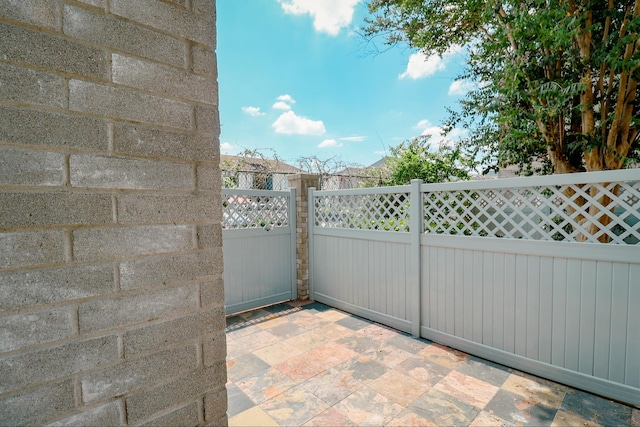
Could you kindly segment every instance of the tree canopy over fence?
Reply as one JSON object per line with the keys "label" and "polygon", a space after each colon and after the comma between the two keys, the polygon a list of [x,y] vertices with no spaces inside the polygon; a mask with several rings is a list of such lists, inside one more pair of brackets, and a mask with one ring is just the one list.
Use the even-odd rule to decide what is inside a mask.
{"label": "tree canopy over fence", "polygon": [[640,75],[639,29],[640,25],[640,0],[615,1],[611,0],[368,0],[371,14],[363,31],[368,39],[382,34],[388,44],[406,43],[428,54],[441,54],[464,45],[468,51],[467,70],[460,78],[472,81],[476,85],[461,102],[461,110],[452,111],[446,127],[463,126],[470,130],[469,137],[460,144],[481,160],[487,169],[506,164],[517,164],[530,173],[534,164],[543,166],[537,172],[562,173],[620,169],[637,160],[639,152],[637,85]]}

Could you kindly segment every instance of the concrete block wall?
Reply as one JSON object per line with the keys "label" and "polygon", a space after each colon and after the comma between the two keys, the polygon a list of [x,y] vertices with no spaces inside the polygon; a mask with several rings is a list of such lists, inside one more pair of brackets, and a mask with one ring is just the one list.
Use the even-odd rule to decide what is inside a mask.
{"label": "concrete block wall", "polygon": [[226,424],[224,305],[222,271],[219,153],[215,42],[215,0],[0,0],[0,425],[185,425]]}

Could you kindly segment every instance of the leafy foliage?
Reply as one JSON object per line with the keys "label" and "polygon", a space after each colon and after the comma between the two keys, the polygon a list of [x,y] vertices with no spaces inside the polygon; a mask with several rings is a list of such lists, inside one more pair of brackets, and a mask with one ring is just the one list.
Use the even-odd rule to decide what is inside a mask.
{"label": "leafy foliage", "polygon": [[402,143],[398,146],[391,148],[391,156],[387,158],[386,176],[382,180],[383,185],[406,185],[413,179],[420,179],[427,183],[433,183],[450,181],[458,179],[463,180],[469,179],[469,169],[468,160],[462,157],[459,149],[452,149],[442,148],[436,151],[431,151],[428,136],[422,136]]}
{"label": "leafy foliage", "polygon": [[466,72],[459,78],[474,81],[476,85],[461,102],[461,108],[451,112],[445,127],[463,126],[470,130],[469,137],[459,145],[469,155],[482,161],[486,170],[507,164],[518,164],[523,172],[559,173],[623,168],[637,161],[640,149],[637,86],[640,75],[640,0],[503,0],[369,0],[368,7],[373,16],[367,20],[364,35],[371,39],[382,34],[388,44],[405,43],[428,54],[441,54],[457,46],[465,45],[469,53]]}

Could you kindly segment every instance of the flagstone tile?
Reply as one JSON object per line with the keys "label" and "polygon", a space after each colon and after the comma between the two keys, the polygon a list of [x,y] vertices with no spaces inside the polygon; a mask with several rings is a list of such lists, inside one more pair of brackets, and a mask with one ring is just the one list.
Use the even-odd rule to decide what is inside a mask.
{"label": "flagstone tile", "polygon": [[481,411],[474,419],[469,425],[469,427],[498,427],[509,426],[513,425],[504,420],[499,417],[485,411]]}
{"label": "flagstone tile", "polygon": [[332,322],[342,319],[349,316],[347,313],[335,309],[331,309],[326,311],[318,313],[316,316],[324,320]]}
{"label": "flagstone tile", "polygon": [[359,355],[340,364],[335,367],[338,370],[345,373],[357,381],[362,382],[373,380],[385,373],[388,368],[381,364],[372,360],[365,356]]}
{"label": "flagstone tile", "polygon": [[228,403],[227,414],[230,418],[246,410],[256,406],[256,403],[253,401],[233,383],[227,385],[227,393]]}
{"label": "flagstone tile", "polygon": [[303,424],[328,409],[328,406],[322,402],[319,398],[308,392],[298,386],[288,390],[261,404],[261,406],[267,414],[275,420],[279,424],[285,426],[298,426]]}
{"label": "flagstone tile", "polygon": [[593,421],[585,418],[580,415],[573,412],[560,409],[556,413],[555,417],[551,424],[552,427],[578,426],[585,427],[604,427],[603,425]]}
{"label": "flagstone tile", "polygon": [[313,330],[282,341],[281,342],[291,346],[303,352],[311,350],[322,345],[327,342],[327,338],[319,334],[315,333],[315,330]]}
{"label": "flagstone tile", "polygon": [[380,341],[384,341],[398,334],[398,331],[378,324],[372,324],[357,331],[357,333],[366,337]]}
{"label": "flagstone tile", "polygon": [[331,325],[333,323],[331,321],[320,318],[318,315],[307,318],[303,318],[292,320],[291,322],[296,325],[303,330],[307,331],[311,330],[325,326]]}
{"label": "flagstone tile", "polygon": [[275,368],[271,368],[250,376],[236,382],[237,387],[242,391],[254,402],[259,404],[278,395],[279,394],[297,385],[300,382],[294,380]]}
{"label": "flagstone tile", "polygon": [[247,377],[253,375],[270,368],[271,366],[250,352],[237,358],[226,361],[227,371],[227,375],[230,380],[235,382]]}
{"label": "flagstone tile", "polygon": [[461,401],[476,407],[481,410],[488,404],[500,388],[475,378],[456,371],[452,371],[434,386],[433,389],[455,397]]}
{"label": "flagstone tile", "polygon": [[389,370],[376,379],[366,383],[367,386],[395,402],[405,407],[409,406],[413,402],[430,388],[430,385],[422,383],[397,371]]}
{"label": "flagstone tile", "polygon": [[379,393],[365,386],[359,389],[335,405],[336,409],[347,416],[350,420],[358,425],[365,426],[380,426],[386,424],[404,409],[402,406],[395,403]]}
{"label": "flagstone tile", "polygon": [[260,407],[256,406],[237,415],[229,418],[228,423],[230,427],[242,426],[247,427],[265,427],[278,426],[280,425]]}
{"label": "flagstone tile", "polygon": [[617,425],[630,425],[632,417],[632,408],[628,406],[597,396],[579,390],[569,389],[566,394],[561,404],[560,409],[578,414],[583,418],[590,422],[602,425],[610,426]]}
{"label": "flagstone tile", "polygon": [[537,426],[550,425],[556,416],[557,408],[548,406],[540,402],[533,397],[526,397],[509,391],[504,389],[500,389],[491,401],[485,406],[484,410],[503,419],[507,422],[517,425],[528,425]]}
{"label": "flagstone tile", "polygon": [[364,354],[373,353],[377,352],[383,345],[380,341],[371,339],[357,333],[355,333],[344,337],[337,340],[337,342],[351,349],[360,354]]}
{"label": "flagstone tile", "polygon": [[325,342],[335,341],[347,336],[353,335],[353,331],[336,323],[331,323],[324,326],[319,327],[309,331],[308,333],[320,338]]}
{"label": "flagstone tile", "polygon": [[362,354],[390,368],[393,368],[406,360],[412,356],[412,354],[395,348],[390,346],[386,346],[379,349],[367,351]]}
{"label": "flagstone tile", "polygon": [[353,378],[349,372],[340,371],[334,368],[330,368],[309,379],[302,383],[299,387],[313,394],[324,402],[330,406],[335,404],[349,395],[362,386],[362,383]]}
{"label": "flagstone tile", "polygon": [[326,369],[324,362],[320,357],[310,357],[308,352],[303,354],[291,358],[279,364],[275,365],[276,368],[293,379],[298,380],[305,380],[314,376]]}
{"label": "flagstone tile", "polygon": [[568,389],[566,386],[526,374],[520,373],[510,375],[508,379],[503,384],[501,388],[524,397],[528,399],[553,408],[557,409],[562,402]]}
{"label": "flagstone tile", "polygon": [[307,330],[293,322],[286,321],[283,323],[275,326],[268,329],[268,332],[279,338],[280,340],[290,338],[298,335],[302,333]]}
{"label": "flagstone tile", "polygon": [[354,331],[357,331],[366,327],[372,324],[373,322],[357,317],[353,316],[349,316],[334,322],[339,325],[350,329]]}
{"label": "flagstone tile", "polygon": [[441,365],[418,356],[414,356],[407,359],[393,368],[393,369],[406,375],[420,382],[431,386],[434,385],[451,372],[451,370]]}
{"label": "flagstone tile", "polygon": [[311,303],[306,305],[302,307],[303,310],[310,313],[315,315],[316,314],[330,310],[332,310],[332,308],[327,305],[317,302],[313,302]]}
{"label": "flagstone tile", "polygon": [[329,427],[344,426],[350,427],[351,426],[358,426],[349,419],[342,413],[335,408],[331,407],[310,420],[303,425],[306,426],[325,426]]}
{"label": "flagstone tile", "polygon": [[240,346],[243,347],[249,351],[254,351],[259,349],[276,343],[280,341],[280,338],[267,330],[260,329],[259,331],[250,335],[244,336],[239,338],[235,338],[235,343]]}
{"label": "flagstone tile", "polygon": [[456,367],[455,371],[468,375],[498,387],[502,386],[511,374],[512,370],[504,366],[499,365],[473,356],[472,355]]}
{"label": "flagstone tile", "polygon": [[416,354],[431,361],[452,369],[456,367],[462,362],[467,359],[468,355],[459,351],[434,343],[417,352],[419,353]]}
{"label": "flagstone tile", "polygon": [[405,351],[412,354],[416,354],[417,353],[431,344],[431,341],[416,338],[406,335],[402,333],[399,333],[394,336],[390,338],[386,341],[386,345]]}
{"label": "flagstone tile", "polygon": [[255,322],[269,319],[274,315],[267,310],[261,309],[256,310],[250,311],[242,313],[239,316],[245,319],[245,321],[251,321]]}
{"label": "flagstone tile", "polygon": [[227,349],[227,360],[233,359],[248,353],[251,352],[246,347],[240,344],[235,340],[227,337],[226,343]]}
{"label": "flagstone tile", "polygon": [[432,388],[417,399],[409,408],[413,412],[437,425],[445,425],[449,426],[454,425],[468,425],[478,414],[479,410],[473,406],[460,401],[454,397],[441,392]]}
{"label": "flagstone tile", "polygon": [[271,365],[274,366],[300,354],[304,353],[304,350],[293,346],[283,341],[262,348],[255,351],[252,353]]}
{"label": "flagstone tile", "polygon": [[420,416],[414,412],[408,409],[406,409],[399,414],[386,424],[387,426],[396,427],[419,426],[438,427],[438,425]]}
{"label": "flagstone tile", "polygon": [[317,360],[321,362],[325,368],[333,367],[357,355],[358,354],[349,348],[334,341],[322,345],[308,352],[306,357],[313,360]]}
{"label": "flagstone tile", "polygon": [[269,329],[269,330],[275,327],[283,325],[286,325],[290,323],[285,317],[275,317],[265,322],[259,323],[257,326],[262,329]]}
{"label": "flagstone tile", "polygon": [[640,408],[632,408],[631,426],[634,427],[640,427]]}
{"label": "flagstone tile", "polygon": [[233,339],[237,339],[243,337],[262,331],[262,330],[258,325],[254,324],[239,323],[230,327],[227,327],[226,331],[227,337]]}

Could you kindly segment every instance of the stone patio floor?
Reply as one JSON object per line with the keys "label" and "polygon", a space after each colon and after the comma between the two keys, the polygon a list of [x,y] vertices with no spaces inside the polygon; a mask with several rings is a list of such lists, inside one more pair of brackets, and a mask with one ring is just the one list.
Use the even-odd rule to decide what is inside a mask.
{"label": "stone patio floor", "polygon": [[227,319],[228,416],[230,426],[320,426],[386,425],[395,426],[430,425],[496,426],[507,425],[640,426],[640,409],[628,406],[477,358],[423,339],[417,339],[398,331],[318,303],[291,302],[236,315]]}

